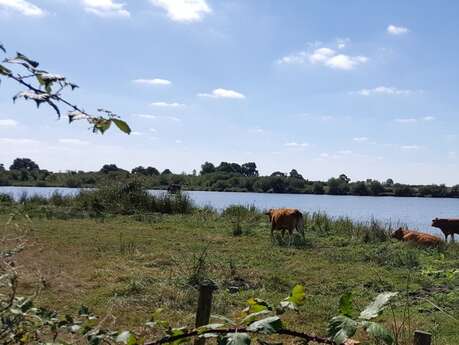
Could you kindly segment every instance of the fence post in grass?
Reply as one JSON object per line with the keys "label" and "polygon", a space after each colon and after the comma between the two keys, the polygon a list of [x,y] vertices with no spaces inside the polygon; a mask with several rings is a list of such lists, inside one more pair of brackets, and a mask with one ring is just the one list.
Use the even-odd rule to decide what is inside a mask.
{"label": "fence post in grass", "polygon": [[431,339],[432,335],[430,333],[422,331],[416,330],[414,333],[414,345],[431,345]]}
{"label": "fence post in grass", "polygon": [[[199,288],[199,294],[197,310],[196,315],[196,322],[195,324],[196,328],[209,324],[210,317],[211,313],[213,290],[214,292],[217,288],[216,284],[210,280],[206,280],[201,282]],[[205,345],[205,338],[196,338],[194,345]]]}

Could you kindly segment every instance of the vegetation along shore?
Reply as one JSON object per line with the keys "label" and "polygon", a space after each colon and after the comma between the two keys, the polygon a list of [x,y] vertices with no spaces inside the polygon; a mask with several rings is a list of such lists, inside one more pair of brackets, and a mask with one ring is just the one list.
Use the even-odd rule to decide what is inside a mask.
{"label": "vegetation along shore", "polygon": [[53,172],[40,168],[38,164],[29,158],[17,158],[8,168],[0,163],[0,186],[74,187],[97,187],[114,181],[125,182],[134,180],[139,181],[146,187],[150,189],[166,189],[172,185],[177,185],[187,190],[218,191],[274,193],[322,194],[337,195],[380,196],[419,197],[434,197],[459,198],[459,185],[452,186],[440,185],[410,185],[398,183],[390,178],[382,182],[371,179],[364,181],[353,181],[344,174],[331,178],[326,181],[310,181],[293,168],[289,173],[276,171],[268,176],[260,176],[255,163],[251,162],[242,164],[223,162],[216,166],[208,161],[202,164],[200,172],[194,171],[190,174],[184,173],[174,173],[168,169],[161,171],[153,167],[137,167],[129,171],[120,168],[113,164],[106,164],[98,171],[89,172],[79,171]]}

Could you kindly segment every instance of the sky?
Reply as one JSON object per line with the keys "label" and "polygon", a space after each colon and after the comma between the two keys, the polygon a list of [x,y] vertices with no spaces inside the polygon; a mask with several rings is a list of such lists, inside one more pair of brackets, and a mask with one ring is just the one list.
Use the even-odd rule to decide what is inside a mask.
{"label": "sky", "polygon": [[47,170],[98,170],[103,164],[112,163],[127,170],[140,165],[181,172],[199,171],[202,162],[256,162],[261,174],[296,169],[308,180],[323,180],[344,173],[354,180],[391,178],[402,183],[432,183],[459,184],[459,119],[457,115],[459,103],[459,50],[457,17],[459,2],[418,0],[395,1],[339,0],[134,0],[0,0],[0,40],[12,56],[16,50],[40,62],[43,69],[66,76],[81,87],[63,95],[90,113],[101,107],[112,110],[129,123],[133,131],[129,136],[112,129],[104,135],[93,134],[84,123],[69,124],[64,115],[59,121],[51,109],[23,101],[12,102],[12,96],[22,89],[11,80],[2,80],[0,87],[0,163],[9,166],[15,157],[30,157]]}

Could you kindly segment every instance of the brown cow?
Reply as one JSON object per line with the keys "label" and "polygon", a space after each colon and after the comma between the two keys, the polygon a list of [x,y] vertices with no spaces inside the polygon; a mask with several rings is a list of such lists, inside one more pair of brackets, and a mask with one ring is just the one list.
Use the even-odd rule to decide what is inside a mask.
{"label": "brown cow", "polygon": [[402,241],[413,242],[420,245],[429,246],[437,246],[442,242],[441,239],[433,235],[412,230],[404,229],[400,228],[391,234],[391,237]]}
{"label": "brown cow", "polygon": [[283,239],[286,229],[289,233],[289,245],[292,239],[293,231],[296,229],[302,236],[304,239],[304,222],[302,213],[299,210],[290,208],[282,208],[278,209],[270,209],[264,214],[268,215],[269,219],[271,223],[271,239],[273,239],[274,234],[274,230],[278,230],[282,231],[282,237]]}
{"label": "brown cow", "polygon": [[432,222],[432,226],[435,227],[439,228],[443,233],[445,237],[445,241],[447,242],[448,240],[448,236],[451,235],[452,241],[453,243],[454,241],[454,234],[459,234],[459,219],[444,219],[435,218]]}

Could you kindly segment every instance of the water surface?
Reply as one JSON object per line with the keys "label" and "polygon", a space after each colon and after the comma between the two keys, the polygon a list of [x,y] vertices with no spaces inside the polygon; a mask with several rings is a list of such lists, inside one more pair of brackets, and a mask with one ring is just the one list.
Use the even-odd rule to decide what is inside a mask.
{"label": "water surface", "polygon": [[[430,226],[432,219],[436,217],[451,217],[459,218],[459,199],[443,198],[416,198],[382,197],[340,196],[324,195],[274,194],[252,193],[220,192],[186,191],[198,206],[211,206],[219,210],[233,204],[253,205],[260,209],[283,207],[292,207],[308,212],[321,211],[335,217],[346,216],[357,221],[368,221],[373,218],[387,224],[398,225],[406,225],[412,228],[439,234],[438,230]],[[48,197],[56,192],[66,195],[73,195],[79,192],[79,188],[31,187],[0,187],[0,193],[7,193],[18,199],[23,193]],[[164,191],[152,191],[152,193],[161,193]]]}

